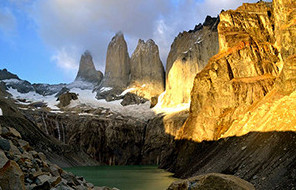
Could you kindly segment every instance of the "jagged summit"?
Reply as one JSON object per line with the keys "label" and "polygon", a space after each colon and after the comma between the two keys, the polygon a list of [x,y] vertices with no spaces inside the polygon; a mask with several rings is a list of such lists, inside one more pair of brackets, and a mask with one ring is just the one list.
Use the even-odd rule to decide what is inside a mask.
{"label": "jagged summit", "polygon": [[96,70],[95,68],[91,54],[89,51],[85,51],[85,52],[81,57],[79,68],[75,81],[84,81],[96,84],[99,84],[101,81],[103,77],[103,76],[102,72]]}
{"label": "jagged summit", "polygon": [[16,79],[20,80],[20,79],[17,75],[13,74],[6,69],[4,68],[2,71],[0,68],[0,80],[12,79]]}
{"label": "jagged summit", "polygon": [[212,17],[208,15],[203,23],[204,24],[200,23],[197,26],[196,24],[193,30],[189,30],[188,33],[193,33],[200,30],[204,27],[206,26],[211,28],[213,31],[217,31],[217,29],[219,22],[220,19],[219,16],[215,17]]}

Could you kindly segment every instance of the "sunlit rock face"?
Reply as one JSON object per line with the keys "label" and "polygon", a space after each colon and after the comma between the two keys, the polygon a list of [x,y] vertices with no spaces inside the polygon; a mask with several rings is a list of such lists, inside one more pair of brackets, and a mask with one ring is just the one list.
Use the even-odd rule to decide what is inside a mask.
{"label": "sunlit rock face", "polygon": [[103,86],[108,87],[121,88],[125,88],[127,87],[129,83],[130,67],[130,59],[129,57],[127,45],[124,36],[121,32],[118,32],[112,39],[108,46],[107,53],[106,61],[105,76],[103,83]]}
{"label": "sunlit rock face", "polygon": [[265,96],[274,86],[274,82],[279,73],[281,66],[279,63],[280,57],[278,50],[275,46],[274,21],[272,3],[259,2],[254,4],[244,4],[236,10],[225,11],[220,14],[220,23],[218,27],[220,49],[218,54],[211,58],[207,66],[201,72],[197,74],[194,80],[194,85],[191,94],[191,100],[190,113],[189,117],[177,134],[177,138],[183,138],[192,139],[196,141],[209,140],[214,140],[219,138],[227,131],[234,120],[248,108],[253,105]]}
{"label": "sunlit rock face", "polygon": [[296,43],[295,39],[296,35],[296,2],[293,0],[273,0],[275,23],[276,45],[280,52],[282,58],[281,63],[283,65],[283,69],[281,73],[280,77],[278,81],[278,89],[287,92],[293,92],[296,88]]}
{"label": "sunlit rock face", "polygon": [[94,65],[92,57],[89,51],[87,51],[81,56],[80,63],[78,73],[76,77],[75,81],[84,81],[89,82],[95,84],[99,84],[102,80],[103,76],[102,72],[96,70]]}
{"label": "sunlit rock face", "polygon": [[166,70],[167,74],[166,79],[166,92],[163,97],[161,104],[162,107],[174,107],[180,104],[185,104],[190,102],[190,93],[193,85],[193,81],[196,74],[204,68],[210,58],[217,53],[219,48],[218,41],[218,37],[217,26],[219,22],[219,18],[212,18],[208,16],[205,21],[203,25],[201,24],[197,25],[194,30],[187,32],[180,33],[175,39],[171,47],[170,52],[168,56]]}
{"label": "sunlit rock face", "polygon": [[247,109],[237,120],[232,123],[231,127],[227,130],[223,136],[243,135],[251,131],[296,131],[295,122],[296,124],[296,111],[295,113],[296,105],[296,95],[295,91],[296,85],[296,48],[296,44],[295,40],[296,34],[295,30],[296,10],[296,2],[289,0],[273,0],[273,10],[275,31],[276,47],[280,53],[280,60],[278,64],[282,69],[279,76],[276,80],[275,88],[265,97],[256,104]]}
{"label": "sunlit rock face", "polygon": [[149,40],[145,43],[143,40],[139,40],[136,48],[131,57],[131,63],[130,61],[131,68],[130,83],[129,88],[135,88],[138,95],[148,99],[152,97],[158,97],[164,90],[165,86],[164,75],[165,75],[164,68],[159,56],[159,51],[158,47],[153,40]]}

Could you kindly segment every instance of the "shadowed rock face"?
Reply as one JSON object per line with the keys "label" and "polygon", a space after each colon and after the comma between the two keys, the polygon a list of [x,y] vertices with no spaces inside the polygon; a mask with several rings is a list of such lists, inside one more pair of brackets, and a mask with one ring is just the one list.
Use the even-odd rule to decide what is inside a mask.
{"label": "shadowed rock face", "polygon": [[125,88],[127,87],[129,83],[130,67],[130,59],[129,57],[127,45],[124,36],[121,32],[118,32],[112,39],[108,46],[106,61],[105,77],[103,82],[103,86],[108,87],[121,88]]}
{"label": "shadowed rock face", "polygon": [[220,174],[216,173],[212,173],[210,174],[209,174],[197,176],[184,180],[177,181],[171,184],[168,190],[189,190],[187,189],[194,190],[201,190],[212,189],[227,190],[231,189],[244,190],[255,190],[254,186],[250,183],[235,176]]}
{"label": "shadowed rock face", "polygon": [[130,87],[140,87],[144,86],[142,91],[144,97],[149,98],[160,95],[164,90],[164,68],[160,59],[158,47],[153,40],[149,40],[145,43],[143,40],[139,40],[138,44],[131,58],[131,70]]}
{"label": "shadowed rock face", "polygon": [[219,22],[219,18],[208,17],[202,26],[202,24],[197,25],[194,30],[188,32],[184,32],[178,35],[175,39],[171,47],[170,52],[168,56],[166,70],[166,92],[163,98],[162,103],[162,107],[173,107],[179,104],[186,103],[190,103],[190,92],[191,92],[195,75],[204,68],[210,58],[218,52],[219,47],[218,42],[218,38],[217,25]]}
{"label": "shadowed rock face", "polygon": [[93,62],[92,57],[89,51],[86,51],[81,57],[78,74],[77,75],[75,81],[84,81],[96,84],[99,84],[102,80],[103,76],[102,72],[96,70]]}

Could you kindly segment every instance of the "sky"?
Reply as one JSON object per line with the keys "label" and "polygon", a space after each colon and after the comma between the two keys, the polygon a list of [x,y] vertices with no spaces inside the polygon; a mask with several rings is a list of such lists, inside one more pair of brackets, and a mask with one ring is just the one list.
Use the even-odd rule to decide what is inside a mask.
{"label": "sky", "polygon": [[138,39],[148,40],[153,39],[159,47],[161,60],[165,66],[168,53],[171,45],[175,37],[181,32],[193,29],[196,24],[202,23],[207,15],[216,16],[220,13],[222,9],[235,9],[244,2],[256,2],[259,0],[0,0],[0,69],[6,68],[10,71],[17,74],[20,78],[25,79],[33,83],[47,83],[51,84],[72,82],[75,78],[78,68],[81,54],[86,50],[90,51],[93,57],[96,68],[104,73],[107,48],[108,44],[114,35],[119,31],[123,32],[128,45],[130,56],[136,47]]}

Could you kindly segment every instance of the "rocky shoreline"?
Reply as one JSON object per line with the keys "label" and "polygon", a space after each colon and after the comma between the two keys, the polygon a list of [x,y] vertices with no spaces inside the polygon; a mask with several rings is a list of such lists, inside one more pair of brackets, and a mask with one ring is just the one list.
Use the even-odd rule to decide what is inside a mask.
{"label": "rocky shoreline", "polygon": [[42,152],[36,152],[27,141],[23,140],[21,134],[16,129],[8,127],[2,127],[0,124],[0,189],[6,190],[11,189],[26,190],[46,190],[53,189],[51,190],[65,189],[69,190],[73,189],[90,190],[111,190],[111,188],[103,187],[96,187],[92,184],[87,182],[83,177],[76,176],[73,174],[65,171],[55,164],[50,163]]}

